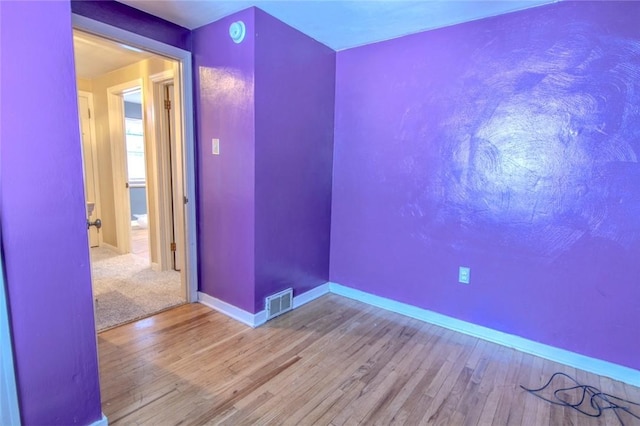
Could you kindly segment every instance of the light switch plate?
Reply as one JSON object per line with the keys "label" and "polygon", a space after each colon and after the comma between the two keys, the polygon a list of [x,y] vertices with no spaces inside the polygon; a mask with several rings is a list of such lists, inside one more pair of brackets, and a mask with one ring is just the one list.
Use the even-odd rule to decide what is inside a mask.
{"label": "light switch plate", "polygon": [[219,155],[220,153],[220,143],[219,139],[215,138],[213,138],[212,141],[212,154],[215,155]]}

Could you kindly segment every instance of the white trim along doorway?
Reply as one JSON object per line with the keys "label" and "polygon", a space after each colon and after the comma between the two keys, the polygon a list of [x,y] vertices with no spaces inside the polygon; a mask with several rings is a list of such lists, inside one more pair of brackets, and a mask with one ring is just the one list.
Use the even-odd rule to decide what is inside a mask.
{"label": "white trim along doorway", "polygon": [[[191,52],[88,18],[72,14],[72,22],[74,28],[176,60],[177,64],[170,74],[153,76],[154,91],[159,90],[170,82],[175,86],[174,95],[180,97],[176,103],[182,107],[174,112],[175,122],[173,126],[175,138],[181,142],[182,148],[173,153],[157,152],[158,167],[170,167],[166,172],[173,176],[175,190],[169,193],[175,210],[178,206],[182,214],[182,218],[176,226],[183,239],[175,242],[184,244],[184,254],[176,265],[180,265],[185,298],[188,303],[197,301],[197,253],[195,211],[195,153],[193,107],[193,90]],[[171,155],[174,163],[181,166],[167,166],[167,155]],[[161,217],[158,222],[166,223],[169,219],[160,212]],[[166,269],[166,260],[161,262],[160,269]],[[120,88],[114,88],[114,97]],[[120,230],[127,227],[117,226]],[[157,98],[152,102],[160,102]],[[160,122],[155,126],[163,126]],[[163,236],[159,239],[165,241]],[[124,238],[125,243],[129,240]]]}
{"label": "white trim along doorway", "polygon": [[124,124],[125,116],[123,100],[123,95],[130,91],[141,90],[142,86],[142,79],[137,79],[132,81],[109,87],[107,94],[112,163],[113,171],[113,183],[116,229],[117,250],[122,254],[131,252],[131,228],[130,224],[131,208],[129,202],[128,182],[125,137],[125,128]]}

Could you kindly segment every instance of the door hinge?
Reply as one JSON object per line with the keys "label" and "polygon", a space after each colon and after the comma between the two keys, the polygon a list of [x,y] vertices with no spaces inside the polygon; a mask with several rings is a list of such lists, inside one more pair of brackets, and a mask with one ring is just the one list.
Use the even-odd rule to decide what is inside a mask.
{"label": "door hinge", "polygon": [[165,109],[170,110],[171,108],[171,100],[168,100],[168,99],[164,101]]}
{"label": "door hinge", "polygon": [[186,196],[183,196],[183,200],[184,204],[187,204],[189,200],[188,199]]}
{"label": "door hinge", "polygon": [[170,244],[170,248],[172,252],[175,252],[177,249],[176,244],[177,243],[173,242]]}
{"label": "door hinge", "polygon": [[92,110],[88,109],[88,118],[91,119],[91,111]]}

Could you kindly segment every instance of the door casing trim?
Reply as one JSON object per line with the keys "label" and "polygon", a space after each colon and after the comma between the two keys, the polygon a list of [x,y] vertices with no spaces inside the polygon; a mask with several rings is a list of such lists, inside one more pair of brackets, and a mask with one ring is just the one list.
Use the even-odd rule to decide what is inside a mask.
{"label": "door casing trim", "polygon": [[112,160],[114,204],[116,228],[116,245],[120,253],[125,254],[131,252],[131,209],[127,187],[127,156],[125,128],[125,119],[123,93],[139,87],[144,95],[143,79],[139,78],[107,88],[108,112],[111,154]]}
{"label": "door casing trim", "polygon": [[178,61],[178,76],[177,80],[180,84],[179,93],[181,97],[182,113],[182,138],[184,146],[184,174],[187,202],[185,212],[185,263],[187,291],[187,303],[196,302],[198,285],[197,268],[197,253],[195,175],[195,138],[193,108],[193,83],[192,56],[191,52],[158,41],[105,23],[72,13],[72,24],[74,28],[149,51]]}

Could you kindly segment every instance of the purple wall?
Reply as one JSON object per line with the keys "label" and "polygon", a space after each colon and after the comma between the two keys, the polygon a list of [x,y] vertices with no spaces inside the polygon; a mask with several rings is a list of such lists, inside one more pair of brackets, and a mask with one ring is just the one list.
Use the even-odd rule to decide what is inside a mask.
{"label": "purple wall", "polygon": [[[193,36],[196,73],[199,154],[198,227],[200,262],[200,291],[250,312],[264,310],[264,296],[292,286],[295,294],[300,294],[328,281],[334,106],[335,52],[257,9],[250,9],[195,30]],[[247,34],[243,43],[235,44],[228,35],[229,25],[238,19],[246,22]],[[211,138],[220,138],[220,156],[211,155]]]}
{"label": "purple wall", "polygon": [[[339,52],[336,75],[336,113],[331,260],[331,281],[585,355],[640,369],[640,343],[632,326],[640,321],[640,261],[640,126],[640,28],[637,24],[640,4],[631,2],[559,3],[527,11],[469,23]],[[471,266],[471,285],[458,284],[458,266]]]}
{"label": "purple wall", "polygon": [[[254,114],[254,52],[255,48],[254,9],[249,9],[193,31],[193,45],[196,97],[198,116],[197,134],[198,138],[198,217],[199,271],[200,291],[230,303],[249,312],[253,312],[255,291],[254,246],[255,203],[254,194],[255,169],[254,162],[255,133]],[[248,34],[243,42],[237,45],[229,36],[229,25],[236,20],[244,20]],[[212,155],[212,138],[220,138],[220,156]]]}
{"label": "purple wall", "polygon": [[117,27],[188,51],[191,51],[191,31],[187,29],[165,20],[113,0],[71,0],[71,7],[73,13]]}
{"label": "purple wall", "polygon": [[256,169],[255,213],[256,217],[256,282],[255,311],[264,310],[264,297],[289,287],[294,287],[294,296],[328,282],[329,271],[329,239],[330,235],[335,77],[335,52],[258,9],[256,13],[256,143],[255,147]]}
{"label": "purple wall", "polygon": [[[14,346],[19,400],[23,424],[89,424],[101,418],[101,410],[95,330],[84,200],[82,171],[69,2],[0,2],[1,80],[1,181],[2,253],[4,260]],[[37,104],[37,112],[34,116],[34,100]]]}

